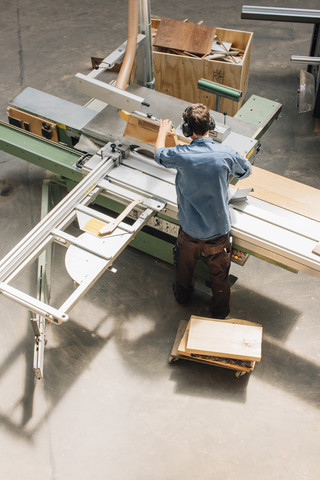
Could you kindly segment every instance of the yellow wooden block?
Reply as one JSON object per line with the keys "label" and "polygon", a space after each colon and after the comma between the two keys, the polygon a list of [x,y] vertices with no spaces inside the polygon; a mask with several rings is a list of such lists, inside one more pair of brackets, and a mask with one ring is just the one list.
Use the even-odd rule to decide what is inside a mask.
{"label": "yellow wooden block", "polygon": [[82,229],[88,232],[97,236],[99,236],[99,233],[100,229],[107,225],[106,223],[100,220],[93,218],[91,218],[85,225]]}

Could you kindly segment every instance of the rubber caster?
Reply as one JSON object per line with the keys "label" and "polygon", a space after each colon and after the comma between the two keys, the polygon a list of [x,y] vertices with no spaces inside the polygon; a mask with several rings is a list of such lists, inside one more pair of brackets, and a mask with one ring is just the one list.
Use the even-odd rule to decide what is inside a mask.
{"label": "rubber caster", "polygon": [[237,377],[235,378],[239,378],[245,375],[246,373],[247,372],[240,370],[242,371],[236,371],[235,376]]}
{"label": "rubber caster", "polygon": [[177,356],[171,355],[169,357],[169,363],[173,363],[177,362],[179,358]]}

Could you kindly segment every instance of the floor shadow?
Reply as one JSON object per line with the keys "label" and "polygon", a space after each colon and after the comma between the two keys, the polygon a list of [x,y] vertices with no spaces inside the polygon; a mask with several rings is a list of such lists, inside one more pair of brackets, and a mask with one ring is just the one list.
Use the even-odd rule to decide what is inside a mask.
{"label": "floor shadow", "polygon": [[[54,331],[54,347],[47,346],[45,356],[45,371],[44,392],[47,402],[45,411],[28,424],[33,415],[33,401],[34,387],[32,371],[32,333],[22,340],[8,356],[0,367],[0,377],[12,362],[24,353],[29,368],[25,377],[24,392],[20,400],[23,411],[21,424],[13,422],[10,415],[0,415],[1,424],[12,432],[31,441],[35,431],[39,428],[102,349],[112,339],[129,375],[136,375],[153,382],[169,379],[175,383],[175,394],[222,399],[232,402],[245,403],[247,396],[247,387],[252,375],[298,397],[314,406],[318,406],[320,367],[279,346],[277,342],[286,338],[298,319],[300,312],[288,306],[245,288],[234,289],[232,313],[234,317],[248,319],[263,325],[265,334],[262,361],[253,372],[237,379],[233,370],[210,366],[184,360],[169,365],[169,358],[180,320],[188,320],[192,314],[207,316],[210,297],[197,291],[188,307],[182,307],[176,303],[171,291],[172,269],[132,249],[128,249],[117,261],[118,274],[115,281],[112,273],[107,272],[85,297],[90,309],[77,311],[82,317],[82,324],[71,319],[59,327],[51,326]],[[96,324],[94,318],[85,317],[91,309],[90,304],[100,311],[109,312]],[[115,320],[105,336],[99,333],[111,316]]]}
{"label": "floor shadow", "polygon": [[178,361],[171,364],[172,371],[170,377],[175,384],[175,393],[181,395],[197,396],[221,399],[232,402],[245,403],[247,395],[247,388],[250,377],[250,372],[236,379],[234,370],[202,364],[186,360],[179,359]]}
{"label": "floor shadow", "polygon": [[285,340],[294,328],[297,322],[301,312],[288,305],[267,297],[255,291],[243,287],[239,288],[235,287],[232,291],[231,302],[232,316],[236,318],[240,318],[263,325],[263,333],[280,340]]}
{"label": "floor shadow", "polygon": [[320,408],[320,367],[314,363],[295,354],[268,339],[263,338],[263,357],[261,363],[257,365],[254,374],[259,378],[290,394],[295,396],[315,407]]}
{"label": "floor shadow", "polygon": [[[5,427],[12,433],[32,442],[36,431],[50,415],[52,411],[83,372],[112,336],[112,332],[108,337],[99,336],[96,331],[87,329],[71,320],[64,325],[57,327],[53,326],[59,346],[55,348],[47,348],[45,352],[45,375],[50,381],[42,380],[47,401],[47,407],[42,415],[30,428],[28,424],[33,417],[34,394],[39,380],[35,380],[32,368],[33,352],[33,333],[28,334],[9,354],[0,367],[0,378],[21,355],[25,356],[26,372],[23,394],[18,399],[15,405],[10,409],[12,414],[0,414],[0,424]],[[21,421],[14,421],[13,415],[19,406],[22,411]]]}
{"label": "floor shadow", "polygon": [[48,348],[45,354],[45,367],[44,392],[52,409],[57,404],[92,361],[101,350],[112,337],[112,333],[107,337],[103,337],[97,334],[96,330],[89,330],[78,324],[71,319],[64,325],[55,329],[55,336],[59,345],[54,348]]}
{"label": "floor shadow", "polygon": [[[11,407],[12,416],[0,414],[0,424],[6,427],[11,432],[27,439],[31,440],[32,436],[26,431],[24,431],[24,427],[32,417],[33,413],[33,404],[35,385],[35,380],[32,371],[33,346],[32,345],[32,334],[27,334],[16,346],[5,359],[0,367],[0,379],[4,376],[21,356],[25,357],[25,361],[26,369],[23,393],[17,400],[15,404]],[[21,408],[22,412],[21,420],[17,422],[13,421],[12,418],[18,408]]]}

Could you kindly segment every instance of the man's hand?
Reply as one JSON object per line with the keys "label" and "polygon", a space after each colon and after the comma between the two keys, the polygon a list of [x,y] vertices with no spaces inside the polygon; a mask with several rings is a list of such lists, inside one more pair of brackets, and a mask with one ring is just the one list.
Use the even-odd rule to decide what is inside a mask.
{"label": "man's hand", "polygon": [[169,135],[175,135],[172,124],[172,121],[168,119],[163,119],[165,120],[160,120],[160,125],[157,139],[155,143],[155,151],[159,148],[164,148],[165,146],[166,136]]}
{"label": "man's hand", "polygon": [[165,120],[160,120],[160,124],[159,133],[162,132],[163,132],[167,135],[170,134],[174,134],[173,130],[171,129],[173,128],[172,121],[169,119],[163,119]]}

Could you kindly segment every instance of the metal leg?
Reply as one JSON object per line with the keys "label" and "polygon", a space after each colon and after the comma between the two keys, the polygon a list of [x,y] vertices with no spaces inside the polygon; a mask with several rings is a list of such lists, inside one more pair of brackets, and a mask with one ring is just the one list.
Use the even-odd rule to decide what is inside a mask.
{"label": "metal leg", "polygon": [[[32,313],[31,318],[31,322],[34,332],[34,348],[33,367],[35,378],[39,379],[43,379],[44,357],[44,353],[46,341],[46,320],[42,315]],[[37,299],[46,303],[49,303],[50,297],[50,282],[51,274],[52,252],[53,245],[52,244],[38,257],[37,280]],[[48,180],[44,180],[42,188],[41,219],[47,215],[53,206],[52,193],[52,188],[59,188],[58,186],[54,185]]]}
{"label": "metal leg", "polygon": [[220,103],[221,99],[220,95],[217,95],[216,93],[216,105],[215,110],[218,112],[220,112]]}

